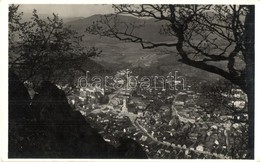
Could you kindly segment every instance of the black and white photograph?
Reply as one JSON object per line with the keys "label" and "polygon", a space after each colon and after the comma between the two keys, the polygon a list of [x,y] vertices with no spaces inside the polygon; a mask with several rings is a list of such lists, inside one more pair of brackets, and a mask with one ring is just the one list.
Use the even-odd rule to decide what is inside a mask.
{"label": "black and white photograph", "polygon": [[255,4],[178,4],[162,4],[158,3],[146,4],[125,4],[120,4],[33,4],[11,3],[5,6],[8,17],[8,50],[8,102],[7,110],[8,126],[7,159],[163,159],[238,159],[255,159],[255,99],[255,31],[256,9]]}

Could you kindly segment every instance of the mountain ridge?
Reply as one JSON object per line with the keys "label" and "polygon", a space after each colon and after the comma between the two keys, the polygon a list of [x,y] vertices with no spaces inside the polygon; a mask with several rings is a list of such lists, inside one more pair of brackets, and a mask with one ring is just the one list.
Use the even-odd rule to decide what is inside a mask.
{"label": "mountain ridge", "polygon": [[[99,49],[103,51],[100,56],[93,59],[97,64],[102,65],[105,69],[109,69],[115,72],[118,70],[125,68],[133,69],[139,67],[146,69],[145,71],[151,71],[151,73],[157,73],[161,72],[168,73],[167,71],[171,71],[175,69],[180,70],[188,76],[196,76],[197,72],[205,75],[201,75],[204,79],[215,78],[221,78],[214,74],[183,64],[178,61],[179,58],[178,53],[175,48],[166,48],[162,47],[151,49],[143,49],[140,44],[136,43],[126,42],[120,41],[115,38],[102,37],[97,35],[93,35],[86,32],[86,28],[91,25],[105,15],[98,14],[87,17],[78,17],[72,18],[66,22],[64,20],[64,26],[69,27],[74,30],[78,32],[79,35],[84,35],[81,45],[90,47],[94,46]],[[131,23],[135,22],[137,25],[144,24],[146,25],[142,28],[138,28],[134,34],[152,42],[174,42],[175,38],[168,36],[163,35],[159,33],[160,29],[165,22],[160,21],[155,23],[156,19],[139,19],[132,16],[120,15],[118,17],[121,22]],[[85,66],[84,70],[88,70],[92,66]],[[45,16],[40,14],[41,18]],[[123,30],[122,25],[120,30]]]}
{"label": "mountain ridge", "polygon": [[[126,42],[118,40],[115,38],[101,37],[96,35],[92,35],[85,32],[85,29],[99,19],[105,15],[97,14],[89,17],[78,20],[76,20],[66,23],[65,26],[70,26],[74,30],[78,31],[80,34],[84,34],[83,41],[83,45],[95,46],[103,51],[101,55],[94,60],[99,63],[109,68],[107,69],[112,69],[116,70],[124,68],[134,69],[140,67],[146,69],[143,71],[151,71],[151,73],[161,73],[159,72],[168,73],[169,71],[176,70],[182,71],[188,76],[197,77],[196,73],[203,74],[201,77],[207,80],[212,78],[215,79],[221,78],[218,75],[207,72],[187,65],[183,64],[178,61],[180,59],[175,48],[166,48],[162,47],[151,49],[143,49],[140,44],[136,43]],[[156,19],[140,19],[130,16],[123,15],[119,15],[119,20],[128,23],[132,23],[137,20],[136,24],[140,24],[144,22],[145,26],[143,29],[138,29],[135,34],[140,37],[144,38],[153,42],[173,42],[175,39],[169,36],[162,35],[159,33],[160,29],[164,22],[156,22],[155,24]],[[119,30],[123,30],[122,28]]]}

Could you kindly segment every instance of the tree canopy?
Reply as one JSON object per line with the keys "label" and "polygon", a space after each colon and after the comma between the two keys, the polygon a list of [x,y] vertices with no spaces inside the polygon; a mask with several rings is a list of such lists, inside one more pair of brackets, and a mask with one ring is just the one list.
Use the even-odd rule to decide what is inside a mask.
{"label": "tree canopy", "polygon": [[57,14],[53,13],[52,16],[46,18],[42,18],[37,14],[37,10],[34,10],[30,21],[23,21],[23,13],[18,13],[19,6],[11,5],[9,7],[9,67],[17,73],[22,80],[29,80],[33,81],[40,80],[51,80],[55,82],[65,82],[69,79],[73,79],[75,75],[82,73],[84,70],[81,65],[86,62],[89,57],[93,57],[99,55],[101,51],[93,47],[85,47],[81,44],[83,35],[79,35],[76,31],[72,30],[68,27],[64,27],[63,21]]}
{"label": "tree canopy", "polygon": [[[246,77],[247,68],[252,64],[252,55],[254,54],[249,52],[254,43],[251,27],[253,23],[254,6],[238,5],[154,5],[123,5],[113,5],[116,15],[105,15],[98,21],[93,23],[93,25],[87,28],[87,32],[94,34],[116,38],[121,40],[140,43],[144,49],[154,48],[162,46],[167,47],[175,47],[181,57],[179,61],[191,66],[217,74],[229,80],[233,83],[240,86],[245,92],[247,88]],[[116,18],[118,14],[122,15],[122,14],[145,19],[152,18],[156,21],[154,23],[161,21],[165,22],[161,29],[160,33],[166,35],[172,36],[172,42],[153,42],[144,39],[135,34],[135,29],[142,27],[133,23],[129,24]],[[220,62],[225,65],[225,68],[219,67],[213,63]]]}
{"label": "tree canopy", "polygon": [[[249,155],[252,159],[254,155],[253,146],[254,148],[254,48],[255,42],[254,38],[255,30],[254,26],[255,22],[255,7],[252,5],[191,5],[169,4],[143,4],[139,5],[121,4],[112,6],[115,10],[115,14],[105,15],[86,29],[86,32],[97,35],[110,37],[129,42],[139,43],[145,49],[149,49],[159,47],[163,47],[175,49],[180,57],[179,61],[187,65],[213,73],[217,74],[230,81],[244,91],[247,95],[248,100],[249,132]],[[125,15],[135,17],[141,19],[153,19],[154,23],[163,22],[160,33],[167,36],[171,36],[172,40],[162,42],[147,40],[134,32],[146,24],[127,23],[119,19],[117,15]]]}

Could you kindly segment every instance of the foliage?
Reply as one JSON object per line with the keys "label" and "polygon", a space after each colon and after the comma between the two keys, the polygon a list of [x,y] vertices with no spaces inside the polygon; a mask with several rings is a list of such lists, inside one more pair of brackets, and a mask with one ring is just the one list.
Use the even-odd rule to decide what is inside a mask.
{"label": "foliage", "polygon": [[[147,49],[159,47],[175,47],[181,57],[180,61],[185,64],[217,74],[229,80],[235,84],[238,85],[245,91],[247,90],[246,69],[252,62],[252,53],[250,53],[249,48],[254,44],[251,32],[250,34],[252,20],[251,18],[254,13],[254,7],[242,5],[239,6],[235,5],[153,5],[127,5],[113,5],[116,15],[106,15],[100,20],[93,23],[94,24],[86,29],[88,33],[115,38],[124,41],[136,42],[141,44],[143,48]],[[127,24],[126,22],[120,21],[117,17],[118,14],[130,15],[135,17],[144,18],[152,18],[156,21],[153,23],[161,22],[165,22],[161,29],[160,33],[168,36],[172,36],[172,42],[152,42],[136,35],[134,31],[143,26],[133,23]],[[214,63],[225,63],[226,67],[225,70]]]}
{"label": "foliage", "polygon": [[[254,157],[254,72],[254,49],[255,43],[254,39],[255,29],[255,7],[252,5],[194,5],[164,4],[160,5],[154,4],[145,4],[137,5],[122,4],[118,5],[113,5],[116,15],[105,15],[101,20],[94,22],[91,26],[87,27],[86,31],[92,34],[114,38],[124,41],[138,43],[145,49],[149,49],[159,47],[175,48],[178,52],[180,59],[179,61],[187,65],[213,73],[221,76],[238,86],[247,94],[248,102],[248,111],[249,137],[248,146],[251,159]],[[117,19],[117,15],[125,15],[137,17],[143,19],[154,18],[154,23],[161,22],[165,22],[160,32],[165,35],[172,36],[172,41],[162,42],[154,42],[147,40],[135,34],[134,30],[142,27],[133,23],[128,24]],[[224,63],[224,67],[219,65]]]}
{"label": "foliage", "polygon": [[20,75],[19,77],[23,80],[30,80],[34,81],[45,80],[49,80],[57,82],[65,81],[69,81],[77,75],[78,75],[86,70],[81,67],[86,61],[90,57],[96,56],[102,52],[93,47],[89,48],[85,48],[80,44],[83,36],[77,34],[77,32],[63,26],[63,21],[58,15],[53,13],[52,16],[45,19],[40,18],[36,10],[34,10],[30,21],[23,22],[22,15],[24,13],[18,13],[19,6],[11,5],[9,7],[9,66]]}
{"label": "foliage", "polygon": [[226,80],[218,80],[220,81],[215,81],[215,82],[202,85],[202,86],[199,91],[201,93],[199,98],[198,99],[197,104],[203,108],[204,108],[206,112],[210,113],[212,115],[217,112],[221,112],[221,115],[230,115],[235,116],[240,114],[247,113],[247,107],[245,103],[245,108],[239,108],[235,106],[232,102],[237,101],[243,101],[247,103],[246,93],[245,95],[243,92],[239,91],[239,87]]}

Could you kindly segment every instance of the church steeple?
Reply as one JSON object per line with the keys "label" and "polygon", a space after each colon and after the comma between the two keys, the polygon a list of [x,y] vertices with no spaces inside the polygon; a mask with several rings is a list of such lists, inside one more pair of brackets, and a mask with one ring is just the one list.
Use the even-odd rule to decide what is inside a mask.
{"label": "church steeple", "polygon": [[123,99],[122,112],[128,112],[127,106],[126,102],[127,104],[127,97],[125,96],[124,95]]}

